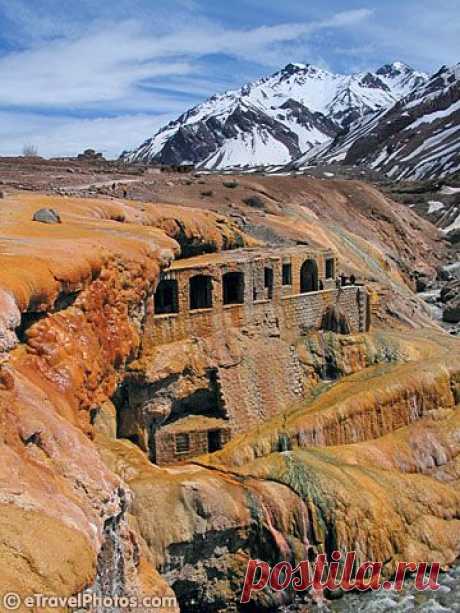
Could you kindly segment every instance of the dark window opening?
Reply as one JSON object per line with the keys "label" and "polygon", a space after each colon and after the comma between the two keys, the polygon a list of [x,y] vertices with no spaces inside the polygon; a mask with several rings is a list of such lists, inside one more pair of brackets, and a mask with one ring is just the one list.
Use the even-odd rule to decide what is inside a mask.
{"label": "dark window opening", "polygon": [[155,293],[154,300],[154,310],[155,314],[164,314],[177,313],[179,312],[178,303],[178,285],[176,280],[161,280]]}
{"label": "dark window opening", "polygon": [[282,267],[282,282],[283,286],[287,286],[292,285],[292,265],[289,263],[284,263]]}
{"label": "dark window opening", "polygon": [[212,308],[212,279],[210,276],[202,275],[196,275],[190,279],[189,285],[190,305],[191,310],[197,309]]}
{"label": "dark window opening", "polygon": [[301,268],[300,275],[300,293],[305,293],[309,292],[318,291],[319,284],[318,281],[318,268],[316,262],[310,259],[304,262]]}
{"label": "dark window opening", "polygon": [[273,269],[271,268],[266,267],[265,269],[264,267],[264,286],[267,291],[267,297],[268,299],[272,299],[273,295]]}
{"label": "dark window opening", "polygon": [[228,272],[223,275],[223,305],[240,304],[244,304],[244,274],[241,272]]}
{"label": "dark window opening", "polygon": [[211,453],[216,451],[222,448],[221,434],[221,430],[210,430],[212,431],[208,431],[208,452]]}
{"label": "dark window opening", "polygon": [[329,258],[331,259],[326,259],[326,279],[331,279],[335,277],[335,262],[333,258]]}
{"label": "dark window opening", "polygon": [[185,453],[190,451],[190,438],[189,434],[185,433],[179,433],[175,435],[175,449],[177,454],[181,453]]}

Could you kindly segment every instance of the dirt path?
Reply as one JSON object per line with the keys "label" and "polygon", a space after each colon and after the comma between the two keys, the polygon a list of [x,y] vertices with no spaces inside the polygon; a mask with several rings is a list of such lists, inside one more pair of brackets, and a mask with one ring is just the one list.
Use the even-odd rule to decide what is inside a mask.
{"label": "dirt path", "polygon": [[110,180],[73,185],[65,186],[60,186],[59,185],[60,189],[81,191],[88,190],[93,187],[97,188],[102,187],[110,187],[113,185],[123,185],[131,183],[141,182],[144,178],[140,177],[139,178],[133,179],[113,180],[115,179]]}

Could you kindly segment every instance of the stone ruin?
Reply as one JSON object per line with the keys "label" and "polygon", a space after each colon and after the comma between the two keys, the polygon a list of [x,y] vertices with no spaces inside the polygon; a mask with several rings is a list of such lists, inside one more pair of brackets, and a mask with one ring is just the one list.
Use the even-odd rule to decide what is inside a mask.
{"label": "stone ruin", "polygon": [[[154,347],[222,335],[233,329],[254,339],[262,339],[276,364],[254,364],[255,372],[237,374],[230,368],[210,369],[209,389],[200,400],[208,409],[201,415],[199,405],[183,409],[181,413],[169,414],[166,420],[157,422],[151,433],[149,444],[151,459],[158,464],[171,464],[219,449],[236,433],[247,429],[279,409],[280,398],[265,398],[263,389],[246,402],[252,406],[245,411],[243,400],[251,380],[263,370],[269,386],[271,379],[287,380],[287,400],[301,399],[303,389],[296,374],[300,365],[292,349],[297,339],[310,331],[329,330],[344,334],[366,332],[370,326],[369,296],[365,287],[358,284],[342,286],[337,281],[337,257],[333,250],[299,247],[239,249],[177,260],[162,273],[151,304],[145,343]],[[161,391],[156,390],[157,402],[161,404]],[[248,384],[241,383],[245,377]]]}

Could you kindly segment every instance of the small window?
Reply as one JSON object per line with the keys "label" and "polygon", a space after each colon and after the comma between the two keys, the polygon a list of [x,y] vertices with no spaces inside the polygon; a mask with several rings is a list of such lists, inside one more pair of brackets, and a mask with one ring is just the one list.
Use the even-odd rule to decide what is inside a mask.
{"label": "small window", "polygon": [[176,280],[165,279],[160,281],[155,293],[154,300],[154,310],[155,314],[163,314],[178,313],[178,285]]}
{"label": "small window", "polygon": [[189,434],[185,433],[180,433],[175,435],[175,442],[176,452],[177,454],[184,453],[188,452],[190,449],[190,438]]}
{"label": "small window", "polygon": [[293,285],[292,284],[292,267],[291,263],[284,263],[282,267],[282,282],[283,286]]}
{"label": "small window", "polygon": [[223,305],[238,304],[244,304],[244,274],[241,272],[228,272],[223,275]]}
{"label": "small window", "polygon": [[266,289],[267,297],[268,299],[272,299],[273,295],[273,269],[265,266],[264,271],[264,288]]}
{"label": "small window", "polygon": [[191,310],[208,308],[212,308],[212,280],[210,276],[204,275],[196,275],[190,279],[189,283],[190,305]]}
{"label": "small window", "polygon": [[219,430],[208,431],[208,453],[212,453],[222,448],[221,431]]}
{"label": "small window", "polygon": [[330,259],[326,259],[326,277],[327,279],[331,279],[335,277],[335,262],[333,258],[328,258]]}

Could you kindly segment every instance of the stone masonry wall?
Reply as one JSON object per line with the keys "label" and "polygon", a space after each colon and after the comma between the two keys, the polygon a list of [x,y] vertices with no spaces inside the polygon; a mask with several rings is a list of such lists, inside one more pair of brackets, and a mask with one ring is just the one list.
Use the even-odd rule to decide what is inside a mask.
{"label": "stone masonry wall", "polygon": [[[353,332],[366,331],[368,328],[366,303],[368,298],[365,288],[357,286],[341,288],[281,297],[279,301],[269,300],[251,301],[242,305],[222,305],[218,307],[189,311],[185,314],[171,314],[152,317],[148,327],[149,342],[158,345],[170,343],[192,337],[207,337],[223,329],[233,328],[258,327],[279,328],[282,336],[295,337],[309,329],[319,329],[324,311],[328,305],[335,304],[347,315]],[[360,308],[360,300],[364,310],[362,314]]]}
{"label": "stone masonry wall", "polygon": [[246,431],[251,427],[273,417],[302,399],[304,393],[303,382],[303,371],[298,357],[293,347],[286,342],[278,338],[265,338],[263,339],[250,339],[246,341],[241,361],[230,368],[219,368],[218,376],[222,396],[231,425],[233,433]]}
{"label": "stone masonry wall", "polygon": [[[187,460],[196,456],[208,453],[208,431],[191,431],[188,433],[190,445],[187,452],[177,453],[176,448],[176,433],[161,429],[156,432],[155,436],[156,464],[161,465],[172,464]],[[231,432],[230,428],[223,428],[219,431],[221,447],[223,446],[231,439]]]}
{"label": "stone masonry wall", "polygon": [[[282,318],[288,316],[287,328],[292,328],[293,320],[298,319],[302,326],[308,325],[308,321],[312,321],[312,327],[322,318],[321,308],[335,300],[335,278],[326,278],[326,260],[334,260],[334,273],[336,268],[335,257],[332,252],[318,253],[309,249],[300,247],[276,254],[270,251],[266,254],[248,254],[240,260],[230,261],[213,260],[211,255],[209,263],[198,262],[195,266],[193,260],[179,262],[162,274],[162,279],[177,281],[178,312],[161,315],[149,314],[146,329],[145,342],[153,346],[164,344],[192,337],[205,337],[213,334],[223,327],[232,327],[241,328],[267,319],[276,321],[283,327]],[[212,286],[212,308],[190,310],[190,280],[197,275],[203,275],[210,278]],[[244,274],[244,305],[223,305],[223,276],[229,272],[240,272]],[[318,283],[323,289],[319,292],[301,294],[300,282],[302,265],[307,260],[315,261],[318,273]],[[283,286],[282,277],[282,264],[290,264],[292,284]],[[271,291],[265,286],[265,268],[272,270],[273,284]],[[293,301],[299,304],[298,314],[293,313]],[[304,304],[307,299],[312,305],[311,310]],[[344,306],[355,308],[353,300]],[[291,304],[288,308],[284,303],[285,299],[289,299]],[[322,298],[315,298],[314,294],[322,295]],[[327,294],[327,289],[333,293]]]}
{"label": "stone masonry wall", "polygon": [[[243,432],[290,408],[305,397],[305,373],[295,348],[298,337],[321,327],[323,315],[329,306],[333,305],[347,318],[352,333],[368,331],[369,325],[368,293],[364,286],[336,287],[335,278],[326,278],[326,261],[332,254],[316,255],[301,249],[299,254],[277,255],[269,254],[236,261],[198,261],[196,267],[193,261],[176,262],[176,266],[165,272],[162,278],[177,281],[177,313],[158,314],[150,313],[145,328],[144,348],[146,344],[155,347],[196,337],[209,339],[210,346],[218,348],[219,343],[225,345],[230,337],[238,335],[238,356],[229,361],[213,357],[219,395],[228,420],[228,428],[222,435],[227,440],[236,433]],[[189,448],[183,452],[177,451],[174,422],[158,428],[154,434],[156,463],[161,464],[176,463],[208,452],[208,434],[206,430],[189,430]],[[212,281],[212,307],[192,309],[190,298],[191,280],[195,275],[208,276]],[[226,272],[239,272],[244,274],[244,304],[223,304],[223,279]],[[301,293],[302,265],[307,260],[315,259],[318,271],[318,284],[322,289]],[[291,283],[287,284],[283,278],[283,265],[287,262],[291,267]],[[274,283],[267,288],[267,281],[271,276]],[[272,275],[266,275],[266,268],[271,268]],[[148,401],[155,404],[155,396]]]}

